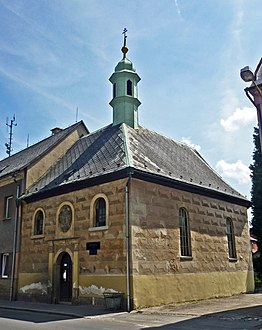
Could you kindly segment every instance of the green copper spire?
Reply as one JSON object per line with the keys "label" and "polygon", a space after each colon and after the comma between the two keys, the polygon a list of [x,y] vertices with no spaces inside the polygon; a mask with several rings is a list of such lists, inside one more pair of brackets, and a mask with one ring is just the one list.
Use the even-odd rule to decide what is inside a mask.
{"label": "green copper spire", "polygon": [[119,62],[115,68],[115,72],[111,76],[109,79],[113,86],[113,97],[110,103],[113,109],[113,125],[124,123],[134,128],[138,128],[138,108],[141,103],[138,99],[137,84],[140,80],[140,78],[137,73],[131,61],[127,59],[126,55],[128,51],[126,44],[127,35],[126,34],[127,30],[126,27],[123,31],[124,39],[123,47],[121,49],[123,56],[122,60]]}

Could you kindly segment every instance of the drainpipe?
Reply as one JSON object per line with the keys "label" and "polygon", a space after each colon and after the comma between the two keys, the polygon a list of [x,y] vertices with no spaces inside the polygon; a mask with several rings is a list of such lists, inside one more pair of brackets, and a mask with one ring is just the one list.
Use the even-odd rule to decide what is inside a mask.
{"label": "drainpipe", "polygon": [[16,259],[17,239],[18,222],[19,218],[19,209],[20,203],[18,199],[19,198],[20,190],[20,186],[16,180],[14,176],[13,178],[16,184],[16,206],[15,219],[14,230],[13,239],[12,258],[11,278],[10,289],[10,295],[9,299],[10,301],[14,300],[14,285],[16,266]]}
{"label": "drainpipe", "polygon": [[126,259],[127,279],[127,312],[130,312],[131,310],[131,305],[130,286],[130,249],[129,230],[129,197],[130,183],[132,174],[130,171],[129,174],[128,180],[126,184],[125,190],[126,196]]}

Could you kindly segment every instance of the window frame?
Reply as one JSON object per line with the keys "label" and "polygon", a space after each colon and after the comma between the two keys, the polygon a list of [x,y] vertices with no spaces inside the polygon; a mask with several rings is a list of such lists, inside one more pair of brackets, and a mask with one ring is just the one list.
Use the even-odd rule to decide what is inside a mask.
{"label": "window frame", "polygon": [[5,197],[5,219],[11,219],[12,217],[12,207],[13,195],[10,195]]}
{"label": "window frame", "polygon": [[106,224],[106,202],[104,198],[102,197],[100,197],[96,200],[95,205],[95,216],[94,220],[95,227],[104,227]]}
{"label": "window frame", "polygon": [[1,256],[1,278],[7,278],[9,277],[8,272],[8,267],[9,257],[9,253],[2,253]]}
{"label": "window frame", "polygon": [[[179,209],[179,225],[180,245],[180,254],[181,258],[187,258],[192,259],[192,254],[191,239],[191,235],[189,223],[189,219],[187,210],[183,207],[182,207],[180,208]],[[182,222],[183,219],[183,224]]]}
{"label": "window frame", "polygon": [[226,232],[227,240],[228,252],[228,256],[229,260],[236,260],[237,258],[236,247],[234,229],[233,222],[231,218],[227,218],[226,221]]}
{"label": "window frame", "polygon": [[[89,231],[95,231],[104,230],[108,229],[109,217],[109,202],[107,196],[104,194],[101,193],[96,195],[92,198],[90,205],[90,224]],[[97,203],[100,199],[103,199],[105,203],[105,223],[102,225],[101,226],[97,226],[97,213],[96,209]]]}
{"label": "window frame", "polygon": [[[43,209],[41,208],[37,208],[34,213],[33,218],[33,236],[36,237],[40,237],[44,236],[44,231],[45,217],[45,213]],[[41,212],[43,216],[42,221],[42,231],[41,233],[37,233],[36,230],[37,224],[36,226],[36,221],[37,221],[36,217],[39,212]]]}
{"label": "window frame", "polygon": [[113,86],[113,98],[117,97],[116,96],[116,86],[117,88],[116,83],[114,83]]}
{"label": "window frame", "polygon": [[133,96],[133,84],[131,80],[129,79],[128,79],[126,84],[127,88],[127,95],[129,96]]}

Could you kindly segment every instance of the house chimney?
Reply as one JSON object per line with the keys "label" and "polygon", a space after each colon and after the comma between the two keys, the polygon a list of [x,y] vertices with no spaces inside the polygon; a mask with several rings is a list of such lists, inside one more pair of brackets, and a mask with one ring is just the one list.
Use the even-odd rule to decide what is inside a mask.
{"label": "house chimney", "polygon": [[51,128],[52,135],[54,135],[62,131],[64,129],[58,128],[60,127],[56,127],[52,129]]}

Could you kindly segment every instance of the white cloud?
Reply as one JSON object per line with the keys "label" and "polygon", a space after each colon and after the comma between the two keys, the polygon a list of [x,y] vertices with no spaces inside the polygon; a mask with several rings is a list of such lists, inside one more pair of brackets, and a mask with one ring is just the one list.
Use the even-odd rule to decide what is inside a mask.
{"label": "white cloud", "polygon": [[217,171],[219,172],[222,177],[234,179],[238,181],[238,183],[243,184],[250,183],[251,180],[250,175],[251,173],[249,167],[247,166],[240,160],[234,163],[228,163],[223,160],[221,160],[217,162],[216,167]]}
{"label": "white cloud", "polygon": [[254,108],[251,108],[245,107],[242,109],[238,108],[234,111],[232,115],[225,119],[222,118],[220,121],[221,126],[223,127],[226,132],[233,132],[237,130],[241,127],[246,125],[251,124],[255,125],[256,121],[256,112]]}
{"label": "white cloud", "polygon": [[201,146],[199,145],[195,145],[197,144],[192,143],[189,137],[185,138],[187,137],[182,137],[181,142],[184,143],[197,151],[200,152],[201,148]]}

